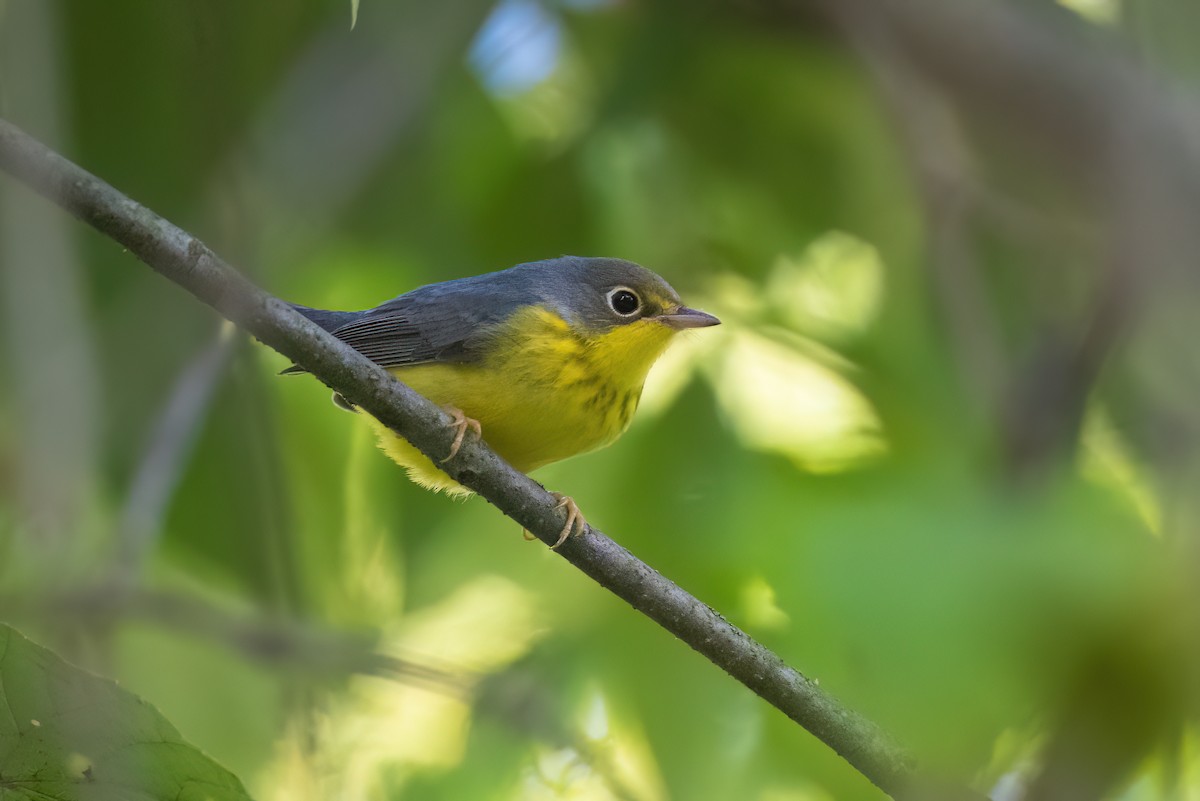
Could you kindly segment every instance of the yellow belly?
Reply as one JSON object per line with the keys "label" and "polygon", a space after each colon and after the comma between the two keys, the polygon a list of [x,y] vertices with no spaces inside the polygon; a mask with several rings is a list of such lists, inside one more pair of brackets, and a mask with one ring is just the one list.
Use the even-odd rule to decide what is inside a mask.
{"label": "yellow belly", "polygon": [[[479,364],[432,364],[395,368],[391,372],[415,390],[439,405],[456,407],[479,422],[485,442],[522,473],[611,443],[628,427],[639,398],[646,374],[670,337],[661,324],[630,331],[637,323],[618,329],[625,338],[582,339],[572,334],[560,319],[542,309],[531,309],[509,327],[512,333],[499,339],[492,355]],[[411,479],[424,487],[456,494],[470,494],[407,441],[365,414],[375,431],[381,448],[397,463],[407,468]]]}

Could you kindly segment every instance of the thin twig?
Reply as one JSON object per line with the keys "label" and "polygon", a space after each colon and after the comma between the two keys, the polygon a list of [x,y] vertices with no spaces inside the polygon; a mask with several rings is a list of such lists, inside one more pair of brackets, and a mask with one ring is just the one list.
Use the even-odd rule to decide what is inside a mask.
{"label": "thin twig", "polygon": [[141,589],[122,583],[103,582],[64,591],[31,601],[28,597],[0,598],[0,607],[36,615],[65,616],[88,627],[104,627],[117,618],[139,620],[172,631],[182,631],[216,642],[254,661],[320,675],[340,677],[355,672],[414,684],[457,697],[468,697],[482,677],[415,657],[398,657],[375,650],[372,637],[318,628],[273,616],[247,615],[225,610],[202,599],[180,593]]}
{"label": "thin twig", "polygon": [[[196,239],[41,144],[7,122],[0,120],[0,167],[132,251],[156,271],[175,282],[366,410],[435,460],[448,452],[453,436],[449,416],[384,370],[295,313],[287,304],[260,290]],[[913,760],[876,725],[848,709],[770,651],[597,530],[591,529],[565,543],[557,552],[596,581],[674,634],[834,749],[866,777],[895,798],[911,798]],[[554,543],[566,519],[555,498],[533,480],[515,470],[479,441],[468,441],[445,469],[454,479],[475,491],[548,544]]]}
{"label": "thin twig", "polygon": [[232,326],[225,322],[214,341],[203,349],[182,371],[152,431],[148,445],[134,476],[118,528],[120,540],[118,570],[123,580],[132,581],[140,572],[146,557],[157,541],[165,512],[207,413],[213,394],[228,363],[234,340]]}

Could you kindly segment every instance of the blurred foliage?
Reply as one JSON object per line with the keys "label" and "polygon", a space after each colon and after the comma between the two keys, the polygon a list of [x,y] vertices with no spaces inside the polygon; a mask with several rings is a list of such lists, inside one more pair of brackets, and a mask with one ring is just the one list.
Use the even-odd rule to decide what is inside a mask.
{"label": "blurred foliage", "polygon": [[[1038,418],[1005,415],[1026,368],[1078,329],[1097,283],[1093,209],[1070,180],[1014,146],[1020,119],[965,120],[980,185],[1006,214],[968,231],[978,306],[963,305],[937,259],[929,215],[893,121],[855,54],[821,25],[776,25],[736,4],[525,0],[362,4],[349,27],[344,0],[269,3],[6,0],[0,6],[0,113],[213,246],[275,295],[314,306],[364,309],[415,286],[563,253],[622,256],[650,266],[726,325],[686,338],[657,367],[632,430],[613,448],[542,470],[537,479],[576,498],[588,519],[913,748],[929,773],[995,791],[997,800],[1083,749],[1099,798],[1200,798],[1195,716],[1197,463],[1182,436],[1164,461],[1151,408],[1196,426],[1195,388],[1122,362],[1156,347],[1151,339],[1115,353],[1075,425],[1053,427],[1061,451],[1033,465],[1012,459],[1011,439],[1042,431]],[[456,503],[414,488],[312,379],[276,377],[284,359],[240,338],[211,373],[212,399],[161,419],[179,380],[218,340],[214,314],[11,181],[0,181],[0,595],[4,620],[151,701],[193,742],[240,777],[256,799],[544,799],[848,801],[882,795],[818,741],[535,543],[481,500]],[[1052,20],[1075,31],[1094,25],[1190,91],[1200,26],[1188,2],[1069,2]],[[441,674],[439,682],[351,669],[358,642]],[[146,591],[197,600],[209,614],[185,614]],[[1175,310],[1195,314],[1196,295],[1182,294]]]}
{"label": "blurred foliage", "polygon": [[4,755],[4,793],[27,798],[102,801],[139,797],[245,801],[249,798],[238,780],[181,738],[178,732],[153,708],[111,682],[80,671],[5,626],[0,626],[0,699],[9,714],[0,726],[0,748]]}

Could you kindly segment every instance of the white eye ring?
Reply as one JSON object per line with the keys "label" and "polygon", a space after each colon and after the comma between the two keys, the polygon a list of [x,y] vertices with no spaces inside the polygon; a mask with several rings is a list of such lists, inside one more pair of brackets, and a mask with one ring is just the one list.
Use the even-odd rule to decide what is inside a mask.
{"label": "white eye ring", "polygon": [[[622,317],[631,317],[639,313],[642,308],[642,301],[638,294],[633,290],[624,286],[617,286],[606,293],[606,297],[609,307],[618,315]],[[627,311],[623,311],[617,305],[619,300],[623,306],[626,305],[624,295],[631,296],[635,304],[633,308]]]}

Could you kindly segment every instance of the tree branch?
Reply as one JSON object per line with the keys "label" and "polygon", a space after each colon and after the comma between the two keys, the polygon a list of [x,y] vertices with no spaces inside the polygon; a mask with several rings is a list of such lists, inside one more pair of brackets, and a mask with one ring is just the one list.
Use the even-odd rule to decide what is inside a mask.
{"label": "tree branch", "polygon": [[[195,238],[28,136],[10,123],[0,119],[0,167],[133,252],[150,267],[177,284],[383,422],[436,461],[449,451],[453,435],[447,414],[357,352],[307,321],[282,301],[259,289]],[[831,747],[872,782],[895,798],[915,798],[912,758],[872,722],[847,709],[780,658],[594,528],[568,540],[557,553],[676,636]],[[548,544],[555,541],[566,519],[555,498],[531,478],[516,471],[481,442],[468,440],[445,469],[455,480],[469,487]]]}

